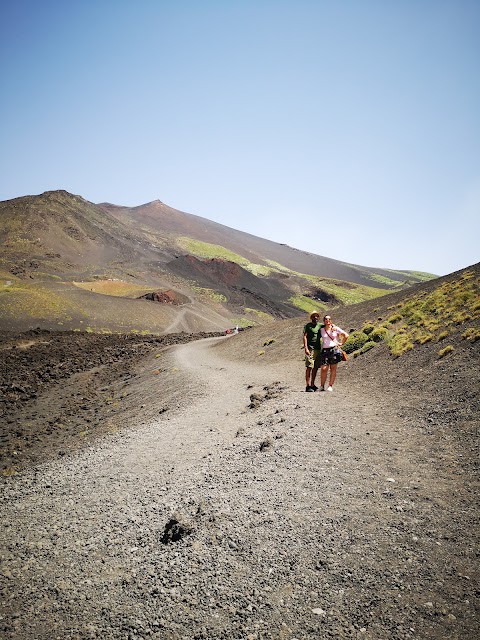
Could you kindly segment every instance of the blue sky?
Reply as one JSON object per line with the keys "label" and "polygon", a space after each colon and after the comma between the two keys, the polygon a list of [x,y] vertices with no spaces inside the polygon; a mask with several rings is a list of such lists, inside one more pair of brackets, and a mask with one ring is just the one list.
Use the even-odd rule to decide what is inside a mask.
{"label": "blue sky", "polygon": [[480,261],[480,3],[476,0],[156,0],[4,0],[0,9],[0,200],[62,188],[90,200],[132,206],[159,199],[171,206],[250,233],[322,255],[362,265],[426,271],[442,275]]}

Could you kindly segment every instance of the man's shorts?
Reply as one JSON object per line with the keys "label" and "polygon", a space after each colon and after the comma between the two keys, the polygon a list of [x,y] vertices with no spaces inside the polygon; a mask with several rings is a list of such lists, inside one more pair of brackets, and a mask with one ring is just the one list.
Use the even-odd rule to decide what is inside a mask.
{"label": "man's shorts", "polygon": [[321,351],[316,349],[310,349],[310,355],[305,355],[305,364],[306,368],[314,368],[316,365],[318,368],[319,364],[318,359],[320,355]]}

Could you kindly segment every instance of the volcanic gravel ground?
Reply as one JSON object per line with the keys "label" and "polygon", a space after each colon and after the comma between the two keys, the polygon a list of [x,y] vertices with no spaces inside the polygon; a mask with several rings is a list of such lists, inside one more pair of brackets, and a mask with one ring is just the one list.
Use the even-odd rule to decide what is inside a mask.
{"label": "volcanic gravel ground", "polygon": [[[243,357],[240,336],[192,342],[149,354],[129,364],[128,375],[105,383],[110,400],[101,397],[96,404],[106,410],[95,442],[73,430],[64,436],[62,456],[54,443],[54,434],[44,435],[52,450],[35,446],[37,464],[16,463],[18,474],[7,477],[20,453],[10,459],[2,495],[2,597],[0,629],[6,640],[103,638],[108,639],[304,639],[335,638],[376,639],[473,639],[478,637],[478,398],[473,385],[478,382],[478,357],[437,364],[407,358],[383,369],[378,353],[341,365],[334,393],[304,393],[302,360],[264,364]],[[91,444],[78,451],[69,445],[79,439]],[[44,396],[54,398],[59,385],[53,385]]]}

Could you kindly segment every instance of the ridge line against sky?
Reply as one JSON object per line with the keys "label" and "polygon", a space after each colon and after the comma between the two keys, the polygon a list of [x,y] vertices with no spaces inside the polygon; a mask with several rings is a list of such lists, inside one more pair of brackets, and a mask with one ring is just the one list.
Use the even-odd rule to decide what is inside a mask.
{"label": "ridge line against sky", "polygon": [[230,0],[136,0],[88,0],[65,3],[57,0],[5,0],[0,7],[0,201],[61,188],[90,200],[134,207],[157,199],[172,207],[251,234],[342,261],[373,267],[419,270],[444,275],[479,261],[480,213],[480,3],[475,0],[404,0],[388,4],[373,0]]}

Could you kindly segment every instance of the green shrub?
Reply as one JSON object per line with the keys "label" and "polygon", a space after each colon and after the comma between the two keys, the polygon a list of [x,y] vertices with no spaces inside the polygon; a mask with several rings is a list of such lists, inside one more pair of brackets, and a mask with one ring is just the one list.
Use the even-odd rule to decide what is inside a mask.
{"label": "green shrub", "polygon": [[471,327],[466,330],[462,335],[462,339],[470,340],[470,341],[474,342],[480,339],[480,329],[478,329]]}
{"label": "green shrub", "polygon": [[364,332],[367,336],[368,335],[375,329],[375,326],[374,325],[370,323],[366,323],[362,328],[363,334]]}
{"label": "green shrub", "polygon": [[440,358],[442,358],[449,353],[453,351],[453,346],[449,345],[448,346],[438,352],[439,359]]}
{"label": "green shrub", "polygon": [[441,341],[445,339],[449,335],[448,331],[444,331],[440,333],[437,338],[437,341]]}
{"label": "green shrub", "polygon": [[426,321],[426,318],[424,313],[420,311],[414,310],[409,316],[407,320],[407,324],[410,325],[424,326]]}
{"label": "green shrub", "polygon": [[275,342],[275,339],[271,338],[272,339],[267,339],[263,344],[263,346],[267,346]]}
{"label": "green shrub", "polygon": [[397,314],[394,314],[388,318],[386,322],[390,324],[394,324],[401,320],[402,318],[402,314],[401,316],[398,312]]}
{"label": "green shrub", "polygon": [[425,334],[421,334],[417,339],[417,342],[420,344],[424,344],[433,340],[433,334],[429,333],[423,333]]}
{"label": "green shrub", "polygon": [[472,317],[468,311],[464,310],[454,314],[452,319],[454,323],[458,324],[462,324],[465,322],[472,320]]}
{"label": "green shrub", "polygon": [[353,331],[349,336],[343,347],[346,353],[352,353],[357,350],[361,349],[365,343],[369,341],[369,336],[362,331]]}
{"label": "green shrub", "polygon": [[389,347],[390,351],[394,356],[398,357],[402,355],[408,351],[414,348],[414,345],[410,339],[409,335],[401,334],[396,334],[389,342]]}
{"label": "green shrub", "polygon": [[385,327],[377,327],[370,333],[369,338],[375,342],[381,342],[381,341],[386,339],[389,333],[388,329]]}
{"label": "green shrub", "polygon": [[368,351],[374,347],[376,343],[372,341],[369,341],[365,343],[361,349],[361,353],[364,353]]}

